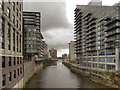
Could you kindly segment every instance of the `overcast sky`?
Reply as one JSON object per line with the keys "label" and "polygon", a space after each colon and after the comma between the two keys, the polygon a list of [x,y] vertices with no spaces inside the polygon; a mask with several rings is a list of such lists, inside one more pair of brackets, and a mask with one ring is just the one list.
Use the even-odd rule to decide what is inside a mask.
{"label": "overcast sky", "polygon": [[[58,49],[58,56],[60,56],[65,53],[69,54],[68,48],[69,48],[68,44],[69,42],[74,40],[74,22],[74,10],[76,6],[76,4],[81,5],[86,5],[92,0],[34,0],[34,3],[33,0],[25,0],[24,5],[24,10],[27,11],[40,11],[41,13],[41,31],[44,37],[44,39],[48,45],[49,49],[54,48]],[[120,1],[118,0],[101,0],[103,1],[103,5],[112,5]]]}

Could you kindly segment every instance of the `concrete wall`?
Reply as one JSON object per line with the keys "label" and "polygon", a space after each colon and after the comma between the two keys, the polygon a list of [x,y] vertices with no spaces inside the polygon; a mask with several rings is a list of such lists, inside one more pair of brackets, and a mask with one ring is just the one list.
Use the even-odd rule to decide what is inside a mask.
{"label": "concrete wall", "polygon": [[24,85],[26,83],[29,78],[35,74],[38,70],[42,69],[43,65],[43,63],[36,63],[33,58],[31,59],[33,60],[24,62]]}
{"label": "concrete wall", "polygon": [[22,78],[21,80],[17,82],[15,86],[12,88],[23,88],[24,83],[23,82],[24,79]]}

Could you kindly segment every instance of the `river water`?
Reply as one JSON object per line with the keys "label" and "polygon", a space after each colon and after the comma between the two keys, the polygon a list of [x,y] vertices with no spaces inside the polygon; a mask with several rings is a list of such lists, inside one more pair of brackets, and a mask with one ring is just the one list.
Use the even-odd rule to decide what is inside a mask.
{"label": "river water", "polygon": [[27,85],[27,88],[102,88],[102,86],[99,86],[91,82],[88,78],[72,73],[69,69],[70,68],[68,68],[62,64],[62,60],[58,60],[60,61],[57,61],[57,64],[52,66],[48,66],[44,68],[35,75]]}

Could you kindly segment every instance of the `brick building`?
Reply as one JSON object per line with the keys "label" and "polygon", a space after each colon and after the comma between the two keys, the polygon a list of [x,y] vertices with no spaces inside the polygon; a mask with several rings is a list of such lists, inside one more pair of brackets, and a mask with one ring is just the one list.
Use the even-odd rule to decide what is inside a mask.
{"label": "brick building", "polygon": [[52,58],[57,58],[57,50],[53,48],[50,50],[49,51],[51,59]]}
{"label": "brick building", "polygon": [[12,87],[21,88],[23,85],[23,47],[22,49],[23,45],[22,40],[23,34],[22,21],[23,3],[21,2],[9,2],[11,1],[2,2],[2,0],[0,0],[0,34],[1,42],[0,47],[1,45],[0,53],[1,51],[0,55],[1,59],[0,62],[2,66],[0,66],[0,89],[3,88],[14,88]]}

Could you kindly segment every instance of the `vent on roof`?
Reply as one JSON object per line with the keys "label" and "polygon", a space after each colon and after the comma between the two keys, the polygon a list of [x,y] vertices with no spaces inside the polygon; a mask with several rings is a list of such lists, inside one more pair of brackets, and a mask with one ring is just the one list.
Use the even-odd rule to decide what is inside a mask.
{"label": "vent on roof", "polygon": [[102,6],[102,1],[100,0],[91,0],[88,5],[98,5]]}

